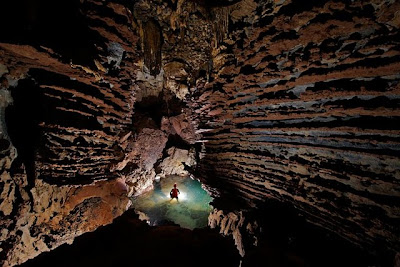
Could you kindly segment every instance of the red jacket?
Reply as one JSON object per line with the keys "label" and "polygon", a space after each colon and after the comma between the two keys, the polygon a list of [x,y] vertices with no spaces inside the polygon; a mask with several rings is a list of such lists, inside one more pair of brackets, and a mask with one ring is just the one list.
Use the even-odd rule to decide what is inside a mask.
{"label": "red jacket", "polygon": [[179,193],[180,193],[179,190],[180,189],[174,188],[173,188],[170,193],[171,198],[177,198]]}

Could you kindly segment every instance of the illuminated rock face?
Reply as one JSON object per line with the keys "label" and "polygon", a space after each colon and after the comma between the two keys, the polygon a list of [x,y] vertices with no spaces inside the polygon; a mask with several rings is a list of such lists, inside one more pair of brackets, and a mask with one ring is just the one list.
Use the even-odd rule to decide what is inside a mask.
{"label": "illuminated rock face", "polygon": [[[6,17],[3,11],[7,10],[19,22],[4,29],[0,42],[1,89],[2,93],[8,92],[7,98],[1,99],[1,140],[9,145],[2,155],[0,192],[1,236],[0,262],[6,266],[19,264],[43,252],[54,248],[66,242],[72,242],[76,236],[112,222],[114,218],[122,214],[130,205],[128,194],[132,187],[127,178],[113,170],[114,165],[123,159],[120,141],[131,122],[132,108],[134,102],[131,73],[138,69],[134,64],[138,59],[137,53],[130,45],[139,39],[129,29],[128,19],[123,6],[111,3],[107,6],[99,7],[85,19],[74,5],[65,0],[57,7],[50,3],[32,1],[32,6],[12,6],[2,9],[2,19]],[[110,19],[114,25],[119,25],[118,30],[110,32]],[[84,19],[98,23],[89,27]],[[120,19],[118,23],[114,21],[116,17]]]}
{"label": "illuminated rock face", "polygon": [[[156,15],[157,10],[164,10],[163,1],[154,2],[154,9],[145,1],[125,5],[117,1],[62,1],[56,5],[50,1],[37,0],[28,5],[8,3],[1,9],[0,66],[1,89],[0,94],[1,134],[0,227],[1,238],[0,261],[2,265],[15,265],[66,242],[72,242],[75,236],[112,222],[114,218],[122,214],[130,205],[129,197],[143,192],[152,187],[152,181],[157,173],[187,173],[181,161],[194,166],[195,150],[193,146],[198,138],[190,109],[184,100],[189,93],[189,84],[194,82],[193,74],[209,61],[209,46],[200,46],[208,41],[204,38],[194,46],[187,46],[193,41],[179,36],[179,29],[189,22],[192,31],[202,32],[204,28],[212,29],[206,18],[188,17],[180,18],[181,13],[194,3],[169,8],[169,13]],[[176,168],[164,171],[160,165],[164,158],[174,162]],[[167,40],[165,35],[166,23],[175,25]],[[176,152],[168,156],[167,150],[177,146]],[[184,47],[193,52],[180,54]],[[19,22],[9,25],[11,19]],[[211,29],[205,36],[211,36]],[[168,122],[166,126],[160,121]]]}
{"label": "illuminated rock face", "polygon": [[[237,205],[236,210],[255,206],[269,198],[292,204],[310,221],[370,250],[380,247],[392,252],[400,249],[398,226],[400,222],[399,97],[400,66],[398,1],[308,1],[177,1],[143,0],[125,4],[120,1],[59,1],[37,0],[27,6],[8,3],[1,9],[0,64],[0,146],[1,150],[0,211],[1,244],[0,261],[14,265],[110,221],[128,208],[128,196],[141,193],[149,187],[156,174],[186,172],[185,167],[197,166],[206,185],[218,191],[222,202],[225,197],[243,199],[246,205]],[[78,210],[88,218],[87,222],[67,226]],[[91,215],[102,213],[102,219]],[[10,25],[11,17],[18,23]]]}
{"label": "illuminated rock face", "polygon": [[367,3],[360,1],[345,1],[341,3],[330,1],[280,1],[275,4],[262,1],[252,7],[252,1],[244,1],[227,9],[230,15],[229,32],[226,37],[214,51],[214,80],[207,84],[202,95],[198,98],[202,127],[213,130],[204,133],[203,139],[207,140],[205,157],[201,162],[203,170],[210,174],[205,184],[219,186],[223,195],[235,195],[252,205],[269,198],[293,204],[308,220],[372,250],[388,249],[394,251],[399,251],[400,194],[399,125],[399,94],[400,66],[398,1],[371,1]]}

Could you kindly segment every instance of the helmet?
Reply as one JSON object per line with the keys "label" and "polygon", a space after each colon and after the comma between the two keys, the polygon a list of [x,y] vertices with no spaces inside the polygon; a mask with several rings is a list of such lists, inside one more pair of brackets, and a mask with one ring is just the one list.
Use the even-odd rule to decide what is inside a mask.
{"label": "helmet", "polygon": [[178,185],[175,183],[174,186],[175,187]]}

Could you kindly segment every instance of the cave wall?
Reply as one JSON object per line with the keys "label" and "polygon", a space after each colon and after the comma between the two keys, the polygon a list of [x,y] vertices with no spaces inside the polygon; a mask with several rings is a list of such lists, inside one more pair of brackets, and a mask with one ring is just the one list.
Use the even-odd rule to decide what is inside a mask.
{"label": "cave wall", "polygon": [[[15,265],[66,242],[71,242],[75,236],[109,223],[127,209],[130,201],[127,197],[135,186],[127,186],[125,177],[112,167],[124,157],[120,139],[129,131],[134,101],[134,87],[133,80],[140,52],[132,44],[141,39],[132,31],[131,12],[125,6],[115,2],[104,3],[93,1],[82,2],[64,1],[55,5],[46,1],[30,1],[30,4],[5,8],[19,23],[6,25],[2,20],[2,34],[0,47],[2,74],[2,92],[6,92],[10,100],[2,106],[2,139],[9,145],[5,151],[9,153],[3,160],[7,163],[2,165],[1,208],[1,261],[6,265]],[[28,22],[24,11],[34,13]],[[9,16],[1,16],[6,21]]]}
{"label": "cave wall", "polygon": [[125,211],[131,205],[128,196],[131,187],[126,184],[126,179],[111,168],[124,156],[119,142],[132,123],[134,96],[133,72],[140,68],[135,65],[139,60],[139,53],[133,45],[140,37],[132,31],[130,11],[122,4],[114,2],[105,3],[94,1],[62,1],[58,3],[42,0],[17,3],[5,3],[1,11],[0,63],[1,93],[1,136],[2,148],[0,192],[1,235],[0,242],[0,265],[13,266],[64,243],[73,241],[74,237],[108,223]]}
{"label": "cave wall", "polygon": [[[17,148],[22,139],[29,138],[28,132],[38,132],[40,139],[36,141],[38,148],[35,167],[39,177],[54,183],[82,183],[100,179],[111,175],[108,171],[109,161],[117,161],[118,157],[113,147],[120,139],[119,134],[131,124],[132,106],[134,102],[132,78],[132,73],[139,68],[134,65],[138,59],[138,52],[131,46],[139,39],[131,32],[127,11],[124,6],[115,3],[101,4],[93,1],[79,7],[82,12],[87,12],[92,8],[96,8],[87,16],[80,15],[82,22],[68,26],[68,32],[63,32],[60,38],[57,31],[62,31],[66,22],[53,19],[54,14],[39,14],[43,16],[37,24],[51,22],[55,24],[50,30],[43,27],[31,30],[34,35],[55,34],[49,38],[52,42],[46,45],[46,41],[27,37],[22,41],[11,39],[1,43],[1,54],[2,64],[7,70],[2,78],[12,87],[11,81],[16,81],[16,89],[10,90],[14,100],[5,116],[8,121],[8,132]],[[84,54],[74,53],[72,58],[68,56],[68,51],[75,50],[89,50]],[[25,122],[34,120],[38,126],[36,130]],[[85,42],[91,42],[89,48],[85,48]],[[43,1],[38,1],[37,5],[42,8]],[[49,7],[48,13],[56,11]],[[22,143],[21,152],[26,146]],[[65,14],[59,11],[63,19]],[[25,82],[18,85],[18,80]],[[32,80],[29,84],[26,80]]]}
{"label": "cave wall", "polygon": [[310,221],[374,252],[388,250],[394,252],[399,250],[400,219],[399,100],[400,60],[399,33],[399,1],[289,1],[249,1],[218,9],[220,14],[227,14],[228,26],[225,35],[213,49],[213,81],[207,84],[197,99],[205,148],[202,169],[208,174],[206,183],[220,189],[221,196],[234,196],[243,200],[250,206],[254,207],[269,198],[292,204]]}
{"label": "cave wall", "polygon": [[[0,263],[15,265],[66,242],[71,242],[75,236],[109,223],[129,206],[129,197],[148,190],[155,175],[184,174],[200,159],[199,176],[213,194],[223,200],[239,199],[241,204],[231,201],[234,210],[254,208],[270,198],[293,205],[310,221],[370,250],[399,251],[399,116],[399,1],[304,1],[295,0],[273,1],[234,0],[202,1],[164,1],[160,0],[118,1],[83,0],[75,1],[24,0],[20,3],[6,2],[0,13],[0,128],[1,167],[0,196],[1,226]],[[235,241],[242,246],[237,230]]]}
{"label": "cave wall", "polygon": [[187,168],[196,166],[196,141],[200,138],[188,102],[197,78],[207,74],[212,30],[205,8],[193,2],[131,1],[64,0],[57,3],[46,0],[29,0],[18,3],[5,3],[0,13],[0,83],[1,177],[0,184],[0,263],[5,266],[14,266],[64,243],[73,241],[76,236],[110,223],[130,206],[130,197],[150,189],[155,175],[188,174]]}

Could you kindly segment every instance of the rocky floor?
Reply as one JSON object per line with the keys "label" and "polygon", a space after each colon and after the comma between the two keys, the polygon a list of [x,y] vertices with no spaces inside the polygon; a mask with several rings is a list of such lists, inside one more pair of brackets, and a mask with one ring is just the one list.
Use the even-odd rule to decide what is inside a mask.
{"label": "rocky floor", "polygon": [[64,245],[48,253],[44,253],[34,259],[27,262],[21,266],[119,266],[211,266],[239,266],[240,257],[235,247],[234,243],[218,234],[218,232],[207,229],[188,230],[175,225],[170,225],[151,227],[139,220],[134,210],[130,210],[121,217],[115,220],[113,224],[100,228],[94,232],[85,234],[77,238],[72,245]]}
{"label": "rocky floor", "polygon": [[248,250],[244,258],[240,257],[231,237],[222,237],[217,230],[208,228],[189,230],[172,224],[152,227],[139,220],[133,209],[129,210],[122,216],[116,219],[113,224],[101,227],[96,231],[77,237],[72,245],[65,244],[50,252],[43,253],[34,259],[25,263],[20,267],[51,266],[146,266],[152,267],[163,266],[239,266],[241,261],[241,267],[274,266],[278,267],[291,266],[369,266],[390,266],[390,263],[371,261],[371,257],[352,247],[333,236],[329,236],[304,223],[301,218],[297,217],[284,207],[271,207],[267,209],[270,213],[269,224],[263,231],[263,237],[257,247]]}

